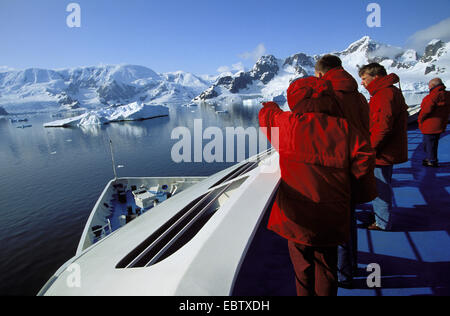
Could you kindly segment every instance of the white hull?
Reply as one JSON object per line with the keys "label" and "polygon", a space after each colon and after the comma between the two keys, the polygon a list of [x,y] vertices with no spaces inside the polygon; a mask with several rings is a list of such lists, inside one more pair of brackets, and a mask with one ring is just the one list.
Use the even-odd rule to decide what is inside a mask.
{"label": "white hull", "polygon": [[[280,176],[277,153],[267,152],[259,159],[246,161],[186,188],[150,210],[123,227],[93,244],[89,236],[91,227],[105,216],[100,216],[103,203],[112,196],[112,182],[110,182],[94,208],[80,242],[76,256],[61,267],[42,289],[39,295],[88,296],[92,295],[173,296],[217,296],[230,295],[240,268],[248,249],[262,219],[274,197],[280,181]],[[130,185],[144,181],[157,181],[157,178],[124,178],[118,180]],[[190,178],[196,181],[200,178]]]}

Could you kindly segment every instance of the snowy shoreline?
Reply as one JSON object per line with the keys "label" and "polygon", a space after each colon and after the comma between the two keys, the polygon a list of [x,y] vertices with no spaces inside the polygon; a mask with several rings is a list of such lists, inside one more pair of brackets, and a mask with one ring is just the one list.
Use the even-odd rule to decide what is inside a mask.
{"label": "snowy shoreline", "polygon": [[138,121],[147,120],[160,117],[164,117],[169,115],[169,110],[166,106],[152,105],[146,105],[135,102],[130,104],[113,108],[106,108],[88,112],[78,116],[72,117],[43,124],[44,128],[63,127],[75,127],[95,125],[102,125],[115,122]]}

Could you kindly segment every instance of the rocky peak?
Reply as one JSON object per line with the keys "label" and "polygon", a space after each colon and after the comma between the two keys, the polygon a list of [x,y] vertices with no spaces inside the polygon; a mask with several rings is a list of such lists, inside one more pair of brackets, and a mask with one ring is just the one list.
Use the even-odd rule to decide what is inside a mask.
{"label": "rocky peak", "polygon": [[419,55],[416,51],[412,49],[408,49],[402,53],[395,56],[393,63],[392,63],[391,67],[399,69],[408,69],[412,67],[416,64],[419,59]]}
{"label": "rocky peak", "polygon": [[294,66],[294,67],[298,66],[305,67],[313,67],[315,66],[315,62],[313,58],[303,53],[299,53],[292,56],[288,57],[285,61],[283,66],[288,65]]}
{"label": "rocky peak", "polygon": [[[230,92],[233,93],[237,93],[241,90],[246,88],[256,79],[250,74],[242,71],[237,74],[234,77],[230,88]],[[266,72],[261,75],[261,78],[268,73]],[[272,79],[274,75],[273,75],[271,79]]]}
{"label": "rocky peak", "polygon": [[367,54],[366,55],[376,50],[378,43],[376,42],[368,36],[364,36],[359,40],[353,43],[345,50],[340,54],[345,55],[343,56],[348,55],[354,53],[358,51],[364,52]]}
{"label": "rocky peak", "polygon": [[261,57],[256,63],[252,70],[250,71],[249,75],[252,79],[257,80],[261,80],[265,84],[269,82],[279,71],[279,67],[277,59],[272,55],[267,55]]}
{"label": "rocky peak", "polygon": [[304,67],[310,68],[314,68],[316,62],[313,57],[307,55],[303,53],[299,53],[294,55],[287,58],[284,63],[283,66],[290,65],[295,69],[297,75],[302,76],[307,76],[308,74]]}
{"label": "rocky peak", "polygon": [[419,57],[416,51],[412,49],[409,49],[404,52],[404,53],[397,56],[396,59],[398,59],[400,61],[407,63],[413,63],[418,61],[419,59]]}
{"label": "rocky peak", "polygon": [[200,101],[205,100],[212,99],[218,96],[220,96],[219,95],[215,89],[215,88],[217,85],[215,84],[203,92],[198,96],[193,99],[193,101]]}
{"label": "rocky peak", "polygon": [[445,45],[444,41],[438,40],[433,40],[426,46],[424,54],[421,59],[422,62],[428,62],[432,61],[435,57],[439,57],[439,52]]}
{"label": "rocky peak", "polygon": [[278,73],[280,69],[278,61],[273,55],[267,55],[261,57],[254,66],[251,71],[247,72],[241,71],[231,76],[225,76],[218,78],[215,84],[194,99],[195,101],[200,100],[207,100],[218,96],[218,87],[224,88],[228,90],[232,93],[238,93],[242,90],[247,88],[254,82],[259,80],[264,84],[269,83]]}

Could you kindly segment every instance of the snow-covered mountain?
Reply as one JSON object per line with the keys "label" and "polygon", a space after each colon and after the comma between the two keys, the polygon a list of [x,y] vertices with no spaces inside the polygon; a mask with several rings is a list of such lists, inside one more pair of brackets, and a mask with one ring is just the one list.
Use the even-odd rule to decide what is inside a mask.
{"label": "snow-covered mountain", "polygon": [[49,108],[70,109],[82,108],[93,109],[113,105],[121,105],[136,102],[143,102],[147,104],[170,105],[180,105],[189,102],[209,86],[212,82],[186,72],[179,72],[159,74],[148,68],[142,66],[128,65],[108,65],[93,67],[84,67],[71,69],[51,70],[34,68],[18,71],[6,71],[0,72],[0,105],[10,112],[16,112],[45,109]]}
{"label": "snow-covered mountain", "polygon": [[[291,80],[297,77],[313,75],[315,63],[322,55],[310,56],[302,52],[286,58],[279,59],[271,55],[261,57],[251,70],[231,74],[197,76],[187,72],[158,73],[146,67],[130,65],[110,65],[57,70],[38,69],[34,68],[23,70],[0,69],[0,107],[11,113],[49,109],[74,109],[78,108],[95,109],[111,106],[124,105],[136,102],[152,105],[182,105],[194,102],[248,101],[252,99],[276,100],[282,103],[286,98],[286,90]],[[401,86],[409,105],[420,103],[428,89],[427,82],[438,75],[450,87],[450,43],[434,39],[425,47],[423,55],[411,49],[405,49],[380,43],[366,36],[353,43],[346,49],[340,52],[330,52],[341,57],[345,68],[358,80],[358,67],[373,61],[379,62],[385,66],[389,72],[397,73],[401,79]],[[361,87],[361,91],[368,96],[367,91]]]}
{"label": "snow-covered mountain", "polygon": [[[373,62],[378,62],[385,66],[388,72],[398,74],[401,79],[401,86],[408,104],[412,105],[420,103],[428,89],[428,81],[435,77],[441,77],[448,86],[450,86],[450,42],[445,43],[439,40],[433,40],[426,46],[423,56],[411,49],[404,49],[376,42],[376,41],[367,36],[351,44],[345,51],[331,53],[337,55],[342,59],[344,68],[348,71],[359,81],[358,71],[361,66]],[[286,99],[286,91],[290,81],[295,78],[300,77],[314,75],[314,66],[316,62],[322,55],[309,56],[303,53],[299,53],[284,59],[278,59],[272,55],[261,57],[250,71],[245,72],[241,71],[231,76],[227,75],[219,77],[213,85],[196,97],[194,101],[207,101],[211,102],[234,101],[253,99],[277,100],[281,102]],[[368,97],[367,91],[361,86],[360,91]]]}

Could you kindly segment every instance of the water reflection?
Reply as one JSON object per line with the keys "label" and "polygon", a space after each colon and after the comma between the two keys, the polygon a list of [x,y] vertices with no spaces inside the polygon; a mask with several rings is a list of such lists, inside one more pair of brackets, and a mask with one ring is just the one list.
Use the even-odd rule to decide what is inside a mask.
{"label": "water reflection", "polygon": [[113,123],[105,125],[105,129],[108,134],[122,137],[127,138],[140,138],[148,136],[154,133],[151,132],[162,128],[170,123],[170,117],[161,117],[148,120],[141,122],[129,122]]}
{"label": "water reflection", "polygon": [[[244,106],[242,102],[228,103],[205,103],[200,104],[200,108],[202,113],[202,118],[207,121],[217,123],[217,126],[232,127],[243,127],[252,126],[259,127],[258,118],[258,114],[261,107],[260,105],[248,106]],[[216,113],[219,111],[226,111],[226,113]]]}
{"label": "water reflection", "polygon": [[79,127],[82,133],[86,134],[90,136],[99,136],[102,131],[103,128],[103,130],[105,129],[104,126],[98,125],[84,125],[86,126],[81,126]]}
{"label": "water reflection", "polygon": [[[206,166],[209,168],[199,168],[202,166],[187,166],[173,165],[171,161],[171,148],[178,141],[171,138],[172,132],[176,127],[187,127],[193,133],[195,120],[201,119],[203,128],[218,127],[225,133],[226,127],[258,127],[258,114],[260,106],[245,106],[241,103],[220,103],[211,104],[206,102],[194,107],[174,107],[170,109],[170,116],[143,121],[116,123],[100,126],[94,125],[90,126],[66,128],[44,128],[43,125],[51,119],[48,114],[40,114],[30,117],[30,123],[34,127],[27,129],[19,129],[7,119],[0,119],[0,155],[4,166],[19,166],[26,163],[28,167],[38,166],[45,167],[52,163],[58,162],[61,168],[71,170],[73,163],[83,162],[91,164],[97,163],[104,163],[109,158],[109,139],[113,140],[118,157],[122,159],[122,163],[127,166],[134,165],[133,169],[126,168],[123,172],[125,176],[131,172],[136,176],[149,170],[156,172],[161,175],[176,172],[181,175],[187,171],[191,172],[213,170],[217,170],[218,166]],[[19,171],[9,168],[8,173],[13,174]],[[216,111],[227,111],[220,114]],[[138,157],[146,157],[145,161]]]}
{"label": "water reflection", "polygon": [[[7,261],[0,261],[0,273],[8,276],[8,280],[0,282],[0,293],[35,295],[56,269],[74,254],[78,240],[91,210],[108,181],[113,177],[109,147],[109,139],[113,140],[116,163],[125,167],[118,169],[119,176],[209,176],[232,165],[225,163],[175,163],[171,156],[171,148],[178,140],[171,140],[171,133],[177,126],[186,127],[193,131],[195,119],[202,119],[203,128],[217,127],[224,131],[228,127],[257,127],[259,106],[249,107],[238,103],[213,105],[205,103],[195,107],[172,107],[169,116],[145,121],[120,123],[80,128],[44,128],[43,125],[53,119],[47,113],[29,117],[32,128],[20,130],[7,119],[0,119],[0,228],[0,252]],[[11,236],[21,236],[11,243]],[[218,109],[228,113],[217,114]]]}

